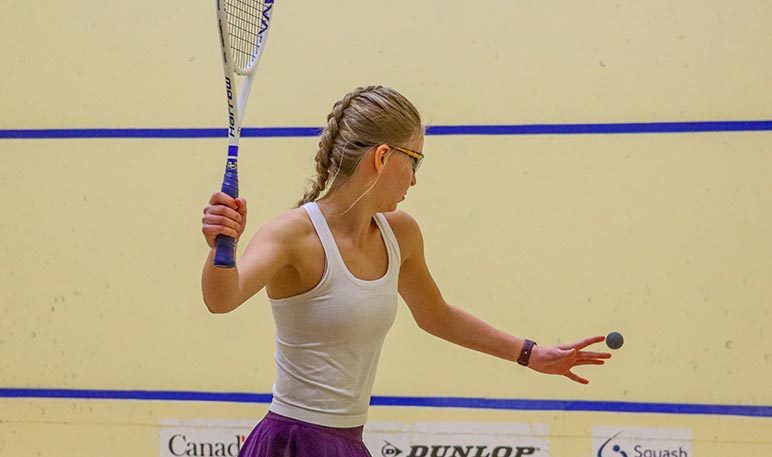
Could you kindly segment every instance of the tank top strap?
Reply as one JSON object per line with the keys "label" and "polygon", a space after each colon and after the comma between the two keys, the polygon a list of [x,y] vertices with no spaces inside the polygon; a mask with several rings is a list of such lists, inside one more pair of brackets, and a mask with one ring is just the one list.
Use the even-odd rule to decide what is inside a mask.
{"label": "tank top strap", "polygon": [[397,279],[401,263],[401,256],[398,242],[384,214],[376,213],[374,219],[378,227],[388,253],[388,269],[384,276],[376,280],[362,280],[354,276],[348,269],[327,222],[316,202],[310,202],[303,205],[309,216],[322,244],[326,258],[327,268],[335,272],[340,272],[354,281],[363,284],[375,284]]}
{"label": "tank top strap", "polygon": [[310,219],[321,242],[325,253],[327,268],[331,268],[339,262],[342,262],[335,240],[323,214],[319,208],[316,202],[308,202],[302,206],[309,215]]}
{"label": "tank top strap", "polygon": [[375,220],[381,232],[381,234],[387,249],[389,260],[389,266],[387,275],[398,275],[401,262],[401,253],[397,239],[390,226],[385,216],[381,213],[375,213]]}

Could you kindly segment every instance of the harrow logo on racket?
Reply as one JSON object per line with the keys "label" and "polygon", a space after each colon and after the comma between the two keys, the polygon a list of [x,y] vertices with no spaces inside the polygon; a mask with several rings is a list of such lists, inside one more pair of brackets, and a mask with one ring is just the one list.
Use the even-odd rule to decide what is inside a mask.
{"label": "harrow logo on racket", "polygon": [[227,75],[225,78],[228,103],[229,121],[229,137],[236,137],[236,122],[234,109],[233,96],[233,86],[231,78]]}

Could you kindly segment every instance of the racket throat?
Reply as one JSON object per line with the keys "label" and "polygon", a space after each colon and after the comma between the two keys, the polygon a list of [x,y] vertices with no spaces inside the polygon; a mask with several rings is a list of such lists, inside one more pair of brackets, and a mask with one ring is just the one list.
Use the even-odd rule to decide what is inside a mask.
{"label": "racket throat", "polygon": [[230,139],[238,137],[240,133],[239,124],[239,105],[234,95],[236,91],[235,84],[232,77],[226,75],[225,79],[225,83],[227,98],[228,111],[229,119],[228,136]]}

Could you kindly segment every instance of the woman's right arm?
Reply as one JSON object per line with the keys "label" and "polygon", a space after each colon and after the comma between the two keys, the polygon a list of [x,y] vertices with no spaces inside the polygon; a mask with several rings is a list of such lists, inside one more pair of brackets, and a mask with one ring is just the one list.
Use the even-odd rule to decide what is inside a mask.
{"label": "woman's right arm", "polygon": [[234,199],[226,194],[219,192],[213,195],[205,209],[202,221],[202,231],[211,250],[204,265],[202,276],[202,291],[205,304],[211,313],[226,313],[232,311],[262,289],[278,270],[288,265],[291,254],[291,230],[287,230],[286,218],[278,218],[271,221],[257,231],[234,268],[216,268],[213,263],[217,236],[221,234],[238,239],[243,232],[246,224],[246,201],[242,199]]}

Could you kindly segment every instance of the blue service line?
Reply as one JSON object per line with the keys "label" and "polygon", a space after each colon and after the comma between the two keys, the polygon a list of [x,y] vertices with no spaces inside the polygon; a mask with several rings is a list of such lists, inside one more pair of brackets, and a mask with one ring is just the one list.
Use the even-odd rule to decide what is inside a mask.
{"label": "blue service line", "polygon": [[[651,134],[729,132],[772,131],[772,120],[757,120],[753,121],[714,121],[680,122],[622,123],[501,125],[440,125],[427,127],[426,135],[445,136],[475,135],[484,136],[507,135],[572,135],[595,134],[599,135],[620,134]],[[223,138],[227,136],[227,129],[223,128],[85,128],[81,129],[0,129],[0,139],[76,139],[116,138],[164,139]],[[268,127],[252,128],[244,127],[242,131],[241,137],[262,137],[275,138],[298,137],[315,137],[319,135],[321,127]]]}
{"label": "blue service line", "polygon": [[[470,397],[420,397],[398,396],[372,396],[370,404],[376,406],[483,409],[522,411],[552,411],[630,413],[739,416],[763,418],[772,418],[772,406],[734,405],[672,403],[655,403],[604,401],[519,399],[478,398]],[[119,400],[208,402],[250,403],[267,404],[271,402],[273,396],[269,393],[244,393],[138,390],[53,389],[39,388],[0,388],[0,398]]]}

